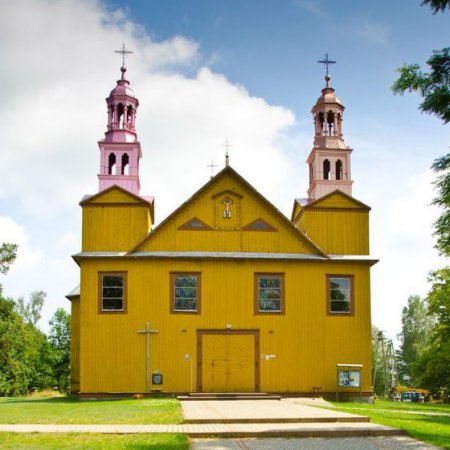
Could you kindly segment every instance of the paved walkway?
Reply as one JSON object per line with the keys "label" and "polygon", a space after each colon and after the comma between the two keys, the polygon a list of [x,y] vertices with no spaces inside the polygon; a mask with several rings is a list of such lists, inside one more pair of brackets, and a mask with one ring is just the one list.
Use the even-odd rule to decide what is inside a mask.
{"label": "paved walkway", "polygon": [[214,440],[210,439],[192,440],[191,447],[192,450],[289,450],[299,449],[304,450],[413,450],[436,450],[439,448],[404,436],[398,437],[377,437],[355,438],[321,438],[287,439],[280,438],[270,439],[256,439]]}
{"label": "paved walkway", "polygon": [[307,404],[294,398],[286,398],[279,400],[209,400],[185,401],[181,402],[183,414],[186,423],[278,423],[312,423],[335,422],[347,423],[354,422],[369,422],[369,417],[315,407],[310,405],[326,405],[326,402]]}

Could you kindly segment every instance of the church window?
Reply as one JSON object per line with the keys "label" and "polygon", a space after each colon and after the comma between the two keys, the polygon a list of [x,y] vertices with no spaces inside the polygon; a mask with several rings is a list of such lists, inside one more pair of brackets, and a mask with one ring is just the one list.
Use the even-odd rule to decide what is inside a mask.
{"label": "church window", "polygon": [[108,158],[108,175],[115,175],[116,173],[116,157],[114,153],[111,153]]}
{"label": "church window", "polygon": [[189,313],[200,314],[200,302],[201,274],[189,272],[187,273],[171,273],[170,276],[171,300],[171,313]]}
{"label": "church window", "polygon": [[331,111],[330,110],[327,114],[327,134],[330,136],[335,135],[334,124],[335,117],[333,112]]}
{"label": "church window", "polygon": [[124,105],[121,103],[119,103],[118,106],[118,118],[119,128],[124,128]]}
{"label": "church window", "polygon": [[255,314],[260,314],[275,313],[280,314],[284,313],[284,274],[255,274]]}
{"label": "church window", "polygon": [[101,313],[116,312],[126,312],[126,273],[120,272],[114,272],[110,273],[99,273],[99,304],[100,302],[99,308]]}
{"label": "church window", "polygon": [[330,161],[327,159],[325,159],[323,163],[323,174],[324,180],[326,180],[330,179]]}
{"label": "church window", "polygon": [[341,180],[343,179],[343,175],[342,162],[341,160],[337,160],[335,164],[336,181],[337,180]]}
{"label": "church window", "polygon": [[122,156],[121,162],[122,162],[121,174],[124,175],[129,175],[129,158],[128,154],[124,153]]}
{"label": "church window", "polygon": [[328,302],[327,310],[328,314],[337,315],[353,315],[354,311],[353,300],[353,276],[347,275],[327,275],[327,282]]}

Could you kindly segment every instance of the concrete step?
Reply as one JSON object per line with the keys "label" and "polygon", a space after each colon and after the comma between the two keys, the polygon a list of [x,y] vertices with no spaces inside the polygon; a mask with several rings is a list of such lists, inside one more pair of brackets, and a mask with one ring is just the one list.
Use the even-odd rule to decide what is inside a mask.
{"label": "concrete step", "polygon": [[358,416],[356,417],[305,417],[265,418],[211,418],[187,419],[183,420],[183,423],[188,424],[212,424],[216,423],[229,424],[243,423],[250,424],[282,423],[302,424],[323,423],[337,424],[354,423],[370,423],[370,417],[366,416]]}
{"label": "concrete step", "polygon": [[188,395],[183,395],[177,396],[177,399],[181,401],[193,401],[216,400],[280,400],[281,396],[273,394],[262,393],[256,392],[258,393],[191,393]]}

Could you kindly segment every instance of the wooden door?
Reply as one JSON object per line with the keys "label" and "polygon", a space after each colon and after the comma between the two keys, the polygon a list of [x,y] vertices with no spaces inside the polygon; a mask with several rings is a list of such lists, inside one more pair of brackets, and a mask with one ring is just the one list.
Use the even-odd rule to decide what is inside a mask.
{"label": "wooden door", "polygon": [[200,390],[204,392],[253,392],[259,390],[259,365],[257,347],[257,335],[253,332],[228,331],[228,332],[213,331],[209,333],[206,330],[200,337],[200,352],[201,360],[198,368],[200,377],[199,378]]}

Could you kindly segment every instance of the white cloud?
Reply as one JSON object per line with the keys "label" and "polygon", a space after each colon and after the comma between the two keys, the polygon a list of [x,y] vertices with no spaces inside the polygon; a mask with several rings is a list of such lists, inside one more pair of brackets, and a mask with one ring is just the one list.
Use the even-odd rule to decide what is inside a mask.
{"label": "white cloud", "polygon": [[[7,295],[27,297],[32,290],[45,290],[48,295],[41,324],[44,328],[56,308],[70,306],[64,296],[78,281],[78,269],[69,254],[79,250],[80,227],[78,202],[85,193],[96,193],[99,162],[97,142],[106,130],[106,109],[105,100],[120,74],[121,57],[112,53],[124,43],[135,53],[128,58],[128,77],[140,101],[137,120],[137,129],[144,156],[141,166],[142,194],[156,195],[156,214],[159,221],[209,179],[210,171],[206,166],[212,159],[222,167],[224,158],[223,140],[228,137],[233,145],[230,151],[231,164],[272,200],[282,191],[283,180],[291,174],[287,158],[277,146],[284,133],[294,122],[293,114],[287,109],[270,105],[262,99],[253,97],[241,86],[232,84],[224,77],[201,65],[203,59],[197,42],[178,35],[157,43],[143,28],[129,20],[126,11],[106,11],[101,2],[93,0],[23,0],[2,5],[0,20],[0,51],[3,60],[0,69],[2,105],[0,116],[2,127],[1,202],[9,207],[14,202],[14,210],[1,213],[14,218],[11,238],[20,244],[18,261],[2,281]],[[39,240],[39,251],[30,239],[28,235]],[[181,74],[184,68],[195,75],[191,77]],[[20,215],[20,227],[14,214]]]}
{"label": "white cloud", "polygon": [[33,249],[30,245],[28,235],[24,226],[17,224],[14,220],[9,217],[4,217],[0,216],[0,244],[5,242],[10,243],[17,244],[18,248],[17,257],[12,267],[11,271],[14,271],[26,269],[32,269],[33,267],[37,267],[42,260],[43,252],[40,250]]}
{"label": "white cloud", "polygon": [[366,21],[359,25],[356,29],[356,35],[361,38],[370,42],[383,46],[389,46],[389,32],[388,28],[380,24],[373,23]]}
{"label": "white cloud", "polygon": [[293,0],[293,5],[302,9],[314,15],[321,17],[325,17],[326,15],[322,8],[320,4],[317,0]]}

